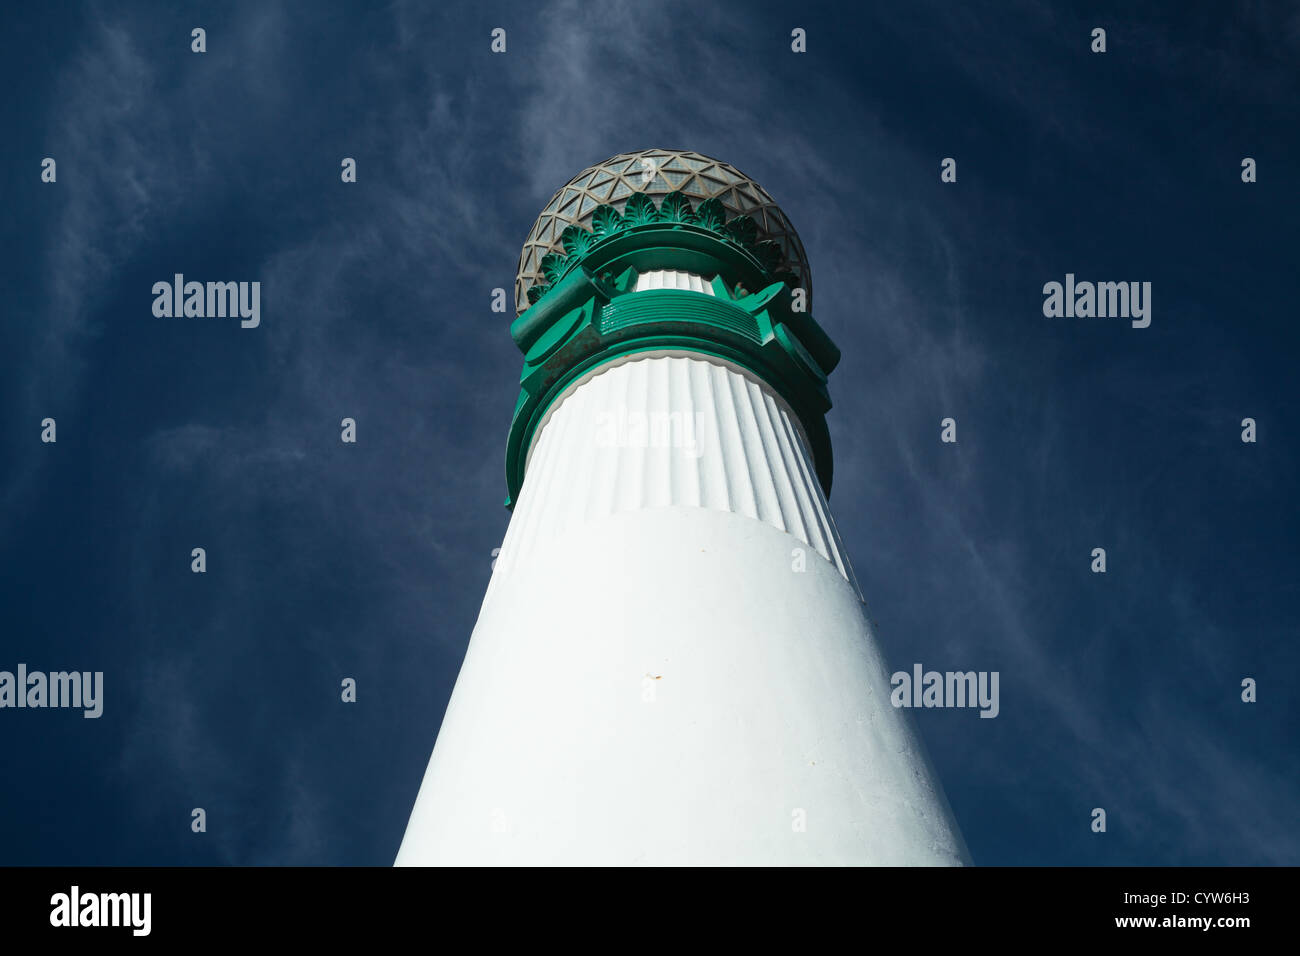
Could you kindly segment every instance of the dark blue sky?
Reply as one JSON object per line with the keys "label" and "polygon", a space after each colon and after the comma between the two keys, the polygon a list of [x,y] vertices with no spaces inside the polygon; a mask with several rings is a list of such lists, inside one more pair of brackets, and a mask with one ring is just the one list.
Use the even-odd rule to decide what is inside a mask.
{"label": "dark blue sky", "polygon": [[[504,448],[521,362],[490,292],[511,287],[521,241],[552,192],[584,166],[646,146],[693,149],[731,162],[767,187],[800,230],[815,276],[814,313],[845,354],[831,381],[835,479],[831,504],[894,669],[999,670],[1002,712],[992,721],[963,709],[913,712],[978,864],[1300,864],[1297,671],[1297,184],[1300,180],[1300,7],[1279,3],[1070,6],[1031,3],[761,4],[29,4],[3,13],[4,348],[0,354],[0,669],[104,671],[104,714],[0,709],[0,864],[390,864],[404,830],[505,526]],[[180,272],[193,279],[261,281],[261,322],[153,317],[151,286]],[[1042,285],[1065,278],[1152,282],[1152,323],[1042,316]],[[958,420],[958,444],[939,443],[939,420]],[[358,183],[340,183],[341,157],[358,159]],[[343,416],[358,420],[357,445],[338,441]],[[208,573],[190,573],[191,548],[207,548]],[[357,679],[358,703],[339,702],[341,678]],[[940,159],[957,159],[958,183],[940,183]],[[1108,833],[1090,832],[1091,808],[1107,808]],[[191,28],[206,28],[208,53],[190,53]],[[1107,549],[1108,573],[1089,572],[1092,548]],[[1258,679],[1258,703],[1240,702],[1242,678]],[[490,30],[507,29],[507,53],[490,53]],[[40,443],[44,417],[57,419],[58,444]],[[57,159],[57,184],[39,181],[43,157]],[[1095,26],[1108,30],[1106,54],[1088,51]],[[190,832],[191,808],[207,810],[208,832]],[[792,28],[807,30],[808,53],[790,52]],[[1242,418],[1257,419],[1258,443],[1240,441]],[[1245,156],[1258,160],[1258,183],[1240,181]]]}

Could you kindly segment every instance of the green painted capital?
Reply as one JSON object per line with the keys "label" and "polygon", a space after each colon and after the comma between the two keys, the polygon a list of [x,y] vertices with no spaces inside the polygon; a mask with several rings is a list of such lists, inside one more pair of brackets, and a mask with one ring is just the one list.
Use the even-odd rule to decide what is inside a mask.
{"label": "green painted capital", "polygon": [[[721,203],[710,199],[693,208],[682,193],[670,193],[657,208],[648,195],[634,195],[621,215],[609,205],[596,208],[591,231],[572,225],[561,234],[565,254],[548,254],[541,263],[547,282],[528,288],[529,307],[512,323],[511,334],[524,355],[521,389],[510,431],[507,450],[507,507],[513,507],[522,485],[529,447],[552,402],[572,383],[596,367],[632,353],[661,350],[688,351],[723,358],[752,371],[784,398],[804,426],[821,487],[829,496],[832,473],[832,454],[824,416],[831,406],[826,385],[841,353],[807,311],[807,298],[794,275],[780,270],[781,257],[773,242],[757,240],[753,221],[743,216],[724,223]],[[638,275],[655,269],[689,272],[709,280],[714,294],[674,289],[634,290]]]}

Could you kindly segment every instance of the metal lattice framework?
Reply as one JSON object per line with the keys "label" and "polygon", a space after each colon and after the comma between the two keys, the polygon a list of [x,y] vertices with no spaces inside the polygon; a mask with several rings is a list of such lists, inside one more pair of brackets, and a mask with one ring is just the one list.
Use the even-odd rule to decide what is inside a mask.
{"label": "metal lattice framework", "polygon": [[595,208],[606,203],[622,214],[630,198],[639,192],[657,198],[679,191],[695,205],[716,197],[731,218],[748,217],[755,223],[759,239],[775,242],[783,254],[781,268],[793,274],[811,298],[811,277],[805,252],[797,234],[785,214],[765,190],[734,167],[693,151],[653,149],[619,154],[582,172],[557,191],[531,228],[522,250],[515,285],[516,311],[520,314],[529,307],[528,288],[546,281],[541,262],[548,253],[564,254],[561,233],[572,224],[590,231]]}

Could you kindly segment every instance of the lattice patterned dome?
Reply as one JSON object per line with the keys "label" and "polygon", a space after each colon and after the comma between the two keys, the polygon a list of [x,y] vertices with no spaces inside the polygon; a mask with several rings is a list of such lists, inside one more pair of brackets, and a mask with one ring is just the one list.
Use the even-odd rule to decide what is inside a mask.
{"label": "lattice patterned dome", "polygon": [[639,192],[658,198],[680,190],[696,207],[707,199],[718,198],[730,218],[748,216],[756,225],[759,239],[775,241],[783,255],[782,269],[795,275],[811,299],[811,276],[804,249],[794,228],[778,205],[763,188],[732,166],[692,151],[653,149],[617,155],[585,170],[556,192],[530,230],[522,250],[515,285],[517,314],[529,308],[528,288],[546,281],[541,266],[544,255],[564,252],[560,237],[565,228],[575,224],[590,231],[594,210],[601,204],[611,205],[622,214],[630,197]]}

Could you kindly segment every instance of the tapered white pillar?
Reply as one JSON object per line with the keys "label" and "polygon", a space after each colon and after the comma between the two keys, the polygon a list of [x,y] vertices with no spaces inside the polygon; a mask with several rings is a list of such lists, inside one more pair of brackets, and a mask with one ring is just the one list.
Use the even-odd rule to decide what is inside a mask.
{"label": "tapered white pillar", "polygon": [[524,356],[519,391],[506,447],[506,503],[515,510],[397,857],[397,864],[944,865],[968,861],[962,839],[906,712],[892,708],[888,666],[866,620],[862,597],[827,505],[833,473],[828,377],[840,362],[839,350],[811,315],[812,272],[790,220],[763,188],[729,164],[686,150],[645,150],[618,155],[585,170],[556,192],[525,240],[515,284],[517,316],[509,331]]}
{"label": "tapered white pillar", "polygon": [[801,427],[780,398],[751,372],[704,355],[648,353],[602,366],[555,403],[533,446],[525,481],[397,859],[397,864],[957,864],[966,852],[906,715],[890,705],[889,671],[866,621],[859,592],[812,467]]}

